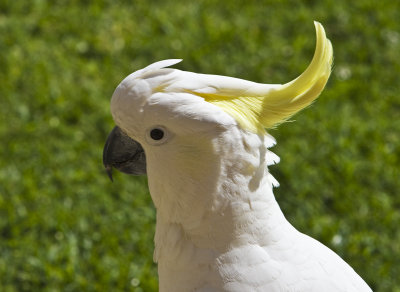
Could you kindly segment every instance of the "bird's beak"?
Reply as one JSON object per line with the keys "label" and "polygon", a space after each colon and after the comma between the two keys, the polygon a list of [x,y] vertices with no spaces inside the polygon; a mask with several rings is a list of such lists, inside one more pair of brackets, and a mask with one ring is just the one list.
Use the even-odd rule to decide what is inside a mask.
{"label": "bird's beak", "polygon": [[103,152],[103,163],[107,173],[112,182],[112,169],[113,167],[124,173],[135,175],[141,175],[146,174],[146,160],[144,151],[141,145],[136,141],[127,136],[117,125],[111,132],[108,137],[105,144]]}

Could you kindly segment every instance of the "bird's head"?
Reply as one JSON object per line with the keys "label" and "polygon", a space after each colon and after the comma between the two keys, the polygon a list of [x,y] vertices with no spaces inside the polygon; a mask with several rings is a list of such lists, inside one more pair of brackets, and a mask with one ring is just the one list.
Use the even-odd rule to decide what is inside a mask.
{"label": "bird's head", "polygon": [[[111,102],[111,110],[116,126],[109,136],[104,149],[103,162],[110,175],[113,166],[123,172],[136,175],[148,174],[150,191],[156,207],[162,206],[165,201],[172,199],[180,211],[188,201],[202,203],[198,198],[199,194],[210,194],[214,192],[221,167],[221,151],[231,151],[237,160],[241,159],[242,152],[261,144],[246,146],[246,135],[264,136],[264,130],[284,121],[303,108],[309,105],[322,91],[331,72],[332,48],[321,25],[315,22],[317,34],[316,50],[311,64],[298,78],[284,85],[261,84],[239,79],[223,76],[199,74],[168,68],[181,60],[168,60],[157,62],[126,77],[115,90]],[[236,171],[246,171],[250,173],[248,164],[239,162],[231,167]]]}

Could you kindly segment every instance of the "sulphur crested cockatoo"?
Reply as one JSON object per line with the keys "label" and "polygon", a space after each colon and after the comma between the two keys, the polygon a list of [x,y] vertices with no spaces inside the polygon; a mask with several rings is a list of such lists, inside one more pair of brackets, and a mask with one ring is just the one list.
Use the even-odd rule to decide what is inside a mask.
{"label": "sulphur crested cockatoo", "polygon": [[182,60],[164,60],[132,73],[121,82],[112,96],[111,105],[112,116],[117,126],[108,137],[104,150],[104,164],[110,175],[112,167],[131,174],[147,174],[150,192],[157,214],[154,260],[158,263],[159,283],[160,291],[182,292],[197,291],[371,291],[368,286],[349,265],[331,250],[319,242],[297,231],[285,218],[273,195],[272,188],[278,184],[268,171],[268,166],[278,162],[278,157],[268,150],[276,141],[264,130],[284,121],[316,99],[323,89],[330,75],[332,59],[332,47],[321,25],[316,22],[316,50],[310,65],[298,78],[284,85],[261,84],[230,77],[192,73],[166,67],[176,64]]}

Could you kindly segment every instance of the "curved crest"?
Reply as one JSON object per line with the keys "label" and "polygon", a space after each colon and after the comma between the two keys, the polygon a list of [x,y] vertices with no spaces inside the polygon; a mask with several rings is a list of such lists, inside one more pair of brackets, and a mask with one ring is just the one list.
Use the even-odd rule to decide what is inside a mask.
{"label": "curved crest", "polygon": [[[264,128],[270,128],[285,121],[297,112],[311,104],[320,94],[324,88],[330,75],[333,58],[333,52],[331,43],[326,37],[323,26],[319,22],[314,22],[316,30],[316,48],[312,61],[306,70],[298,77],[292,81],[282,85],[277,85],[253,83],[243,83],[245,88],[242,90],[229,90],[229,88],[217,88],[215,92],[211,93],[204,93],[193,90],[188,90],[192,93],[201,96],[207,101],[221,108],[235,118],[240,125],[244,128],[254,132],[264,131]],[[238,87],[239,82],[234,86]]]}

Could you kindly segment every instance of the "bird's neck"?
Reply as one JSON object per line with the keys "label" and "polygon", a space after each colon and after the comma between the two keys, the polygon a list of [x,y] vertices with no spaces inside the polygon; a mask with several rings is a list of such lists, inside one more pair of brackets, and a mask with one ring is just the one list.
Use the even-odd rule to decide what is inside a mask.
{"label": "bird's neck", "polygon": [[211,250],[218,254],[226,251],[236,246],[252,243],[263,245],[267,245],[271,240],[275,240],[276,232],[276,228],[285,225],[287,221],[282,212],[272,193],[272,188],[269,186],[247,195],[240,198],[232,198],[221,208],[217,210],[205,213],[200,223],[199,221],[194,228],[184,222],[172,222],[167,219],[157,215],[156,234],[155,238],[156,248],[155,259],[159,262],[164,259],[169,260],[179,260],[181,253],[185,248],[196,249]]}
{"label": "bird's neck", "polygon": [[[273,196],[271,185],[266,183],[256,191],[245,196],[239,200],[233,198],[221,209],[206,214],[199,225],[192,229],[186,229],[184,223],[170,222],[158,216],[157,220],[155,242],[156,247],[154,258],[158,263],[158,270],[160,291],[196,291],[199,287],[204,288],[197,291],[226,291],[222,287],[239,271],[246,270],[251,271],[255,259],[247,260],[260,249],[264,250],[259,260],[273,257],[275,243],[280,242],[285,242],[289,241],[295,230],[286,220]],[[238,271],[236,267],[238,262],[241,263]]]}
{"label": "bird's neck", "polygon": [[[292,228],[283,215],[273,195],[273,179],[268,172],[267,165],[273,154],[265,149],[260,145],[261,151],[256,151],[240,161],[239,165],[232,160],[236,159],[226,151],[219,153],[221,157],[221,170],[216,183],[215,192],[210,196],[206,194],[197,194],[212,198],[207,207],[199,212],[193,207],[193,216],[186,220],[177,221],[170,218],[158,210],[155,240],[156,249],[153,257],[158,263],[160,287],[164,287],[168,291],[180,291],[177,287],[184,287],[181,291],[188,290],[188,285],[201,286],[208,281],[215,282],[222,282],[226,280],[220,270],[224,265],[224,257],[236,250],[241,250],[228,257],[245,258],[249,255],[241,247],[251,245],[266,247],[272,243],[279,241],[283,236],[287,236],[288,230]],[[237,168],[234,173],[230,170]],[[210,276],[216,278],[210,280]]]}

